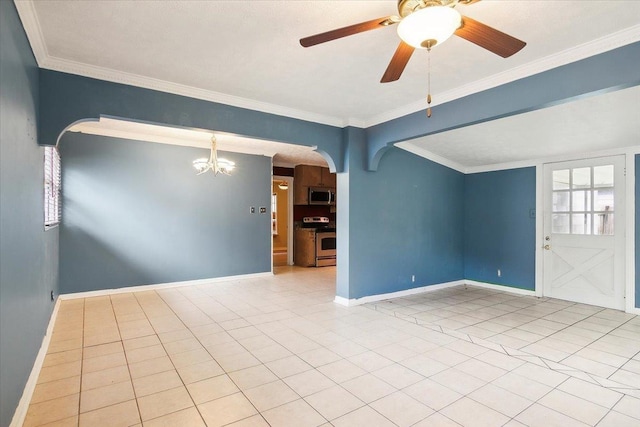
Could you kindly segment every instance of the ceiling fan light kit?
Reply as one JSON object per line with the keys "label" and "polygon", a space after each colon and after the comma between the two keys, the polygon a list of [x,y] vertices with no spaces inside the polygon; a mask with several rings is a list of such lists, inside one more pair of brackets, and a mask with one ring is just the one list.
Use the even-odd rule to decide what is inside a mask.
{"label": "ceiling fan light kit", "polygon": [[407,44],[415,48],[430,48],[447,40],[461,25],[461,15],[455,10],[446,6],[434,6],[418,10],[404,18],[399,24],[397,30],[398,36]]}
{"label": "ceiling fan light kit", "polygon": [[[399,79],[415,49],[426,49],[430,51],[432,47],[441,44],[454,34],[504,58],[511,56],[525,47],[526,43],[518,39],[475,20],[463,16],[453,8],[459,4],[470,5],[481,0],[398,0],[398,10],[399,16],[392,15],[329,31],[301,39],[300,44],[304,47],[308,47],[371,30],[387,27],[398,23],[397,33],[401,40],[382,78],[380,83],[388,83]],[[431,116],[430,106],[427,111],[427,116]],[[429,102],[431,97],[429,88]]]}

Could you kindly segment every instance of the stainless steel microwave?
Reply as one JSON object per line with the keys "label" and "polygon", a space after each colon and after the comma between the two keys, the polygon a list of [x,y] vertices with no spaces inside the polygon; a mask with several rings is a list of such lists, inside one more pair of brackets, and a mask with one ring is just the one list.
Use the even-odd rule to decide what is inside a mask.
{"label": "stainless steel microwave", "polygon": [[309,189],[309,198],[308,196],[309,205],[335,205],[336,201],[335,188],[311,187]]}

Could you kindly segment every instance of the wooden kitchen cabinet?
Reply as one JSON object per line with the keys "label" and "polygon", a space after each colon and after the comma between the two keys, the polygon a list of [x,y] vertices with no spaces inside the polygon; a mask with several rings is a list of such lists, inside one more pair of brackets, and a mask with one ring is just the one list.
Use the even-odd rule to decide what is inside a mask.
{"label": "wooden kitchen cabinet", "polygon": [[294,168],[294,204],[299,205],[308,205],[308,189],[311,187],[323,187],[336,188],[336,175],[330,172],[328,168],[317,166],[299,165]]}
{"label": "wooden kitchen cabinet", "polygon": [[335,188],[336,186],[336,174],[330,172],[329,168],[321,168],[321,181],[319,186],[322,187],[326,187]]}
{"label": "wooden kitchen cabinet", "polygon": [[315,229],[311,228],[299,228],[295,230],[294,237],[294,264],[300,266],[306,267],[315,266],[316,257],[315,250]]}

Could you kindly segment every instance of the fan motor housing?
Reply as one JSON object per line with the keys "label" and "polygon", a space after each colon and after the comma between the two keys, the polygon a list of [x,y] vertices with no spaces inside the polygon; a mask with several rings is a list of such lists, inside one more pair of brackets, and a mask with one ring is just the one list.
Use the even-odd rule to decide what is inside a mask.
{"label": "fan motor housing", "polygon": [[[398,0],[398,9],[399,15],[403,18],[416,11],[427,7],[436,6],[443,6],[454,7],[458,4],[459,0]],[[466,0],[462,0],[463,3]]]}

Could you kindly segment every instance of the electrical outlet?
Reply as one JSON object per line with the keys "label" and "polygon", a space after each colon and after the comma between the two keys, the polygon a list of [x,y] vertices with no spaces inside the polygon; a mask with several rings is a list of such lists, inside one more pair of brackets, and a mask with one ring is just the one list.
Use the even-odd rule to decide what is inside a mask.
{"label": "electrical outlet", "polygon": [[260,207],[259,210],[260,208],[260,213],[263,214],[265,214],[267,212],[267,208],[265,207]]}
{"label": "electrical outlet", "polygon": [[412,275],[411,278],[412,283],[415,283],[415,275]]}
{"label": "electrical outlet", "polygon": [[498,269],[497,272],[497,276],[500,277],[501,277],[501,269]]}
{"label": "electrical outlet", "polygon": [[255,207],[251,206],[250,209],[250,213],[253,214],[257,211],[256,210]]}

